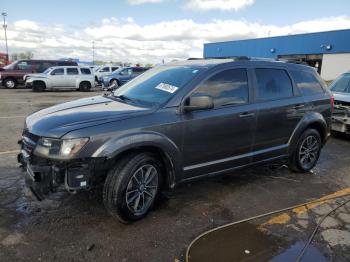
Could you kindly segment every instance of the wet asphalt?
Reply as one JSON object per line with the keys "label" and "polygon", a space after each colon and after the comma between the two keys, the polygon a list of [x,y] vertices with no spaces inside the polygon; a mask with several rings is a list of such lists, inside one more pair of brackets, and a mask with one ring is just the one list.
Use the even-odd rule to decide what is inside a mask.
{"label": "wet asphalt", "polygon": [[[272,165],[241,170],[231,174],[181,185],[171,192],[165,192],[153,211],[144,220],[128,225],[120,224],[108,215],[103,206],[100,189],[73,195],[62,193],[40,202],[36,201],[24,186],[23,173],[16,162],[17,141],[20,137],[25,116],[34,111],[62,102],[88,96],[99,95],[100,91],[87,93],[75,92],[55,92],[33,93],[26,89],[10,90],[0,89],[0,261],[185,261],[186,248],[195,237],[207,230],[231,222],[322,197],[350,187],[350,139],[341,136],[331,138],[323,150],[319,163],[312,172],[305,174],[292,173],[282,165]],[[222,256],[214,255],[215,261],[239,261],[241,257],[247,261],[257,261],[245,255],[263,254],[260,261],[267,261],[283,255],[288,250],[300,249],[312,231],[325,205],[319,205],[317,210],[312,209],[302,214],[289,214],[290,218],[282,223],[267,223],[269,218],[260,219],[224,232],[224,237],[220,236],[211,238],[219,245],[215,248],[211,248],[211,254],[219,253],[220,242],[234,247],[232,253]],[[336,221],[328,221],[316,236],[310,249],[326,261],[350,261],[350,221],[347,216],[350,208],[345,207],[333,217]],[[294,256],[289,256],[283,261],[293,261]],[[338,203],[334,201],[326,204],[334,207]],[[260,225],[265,225],[262,231]]]}

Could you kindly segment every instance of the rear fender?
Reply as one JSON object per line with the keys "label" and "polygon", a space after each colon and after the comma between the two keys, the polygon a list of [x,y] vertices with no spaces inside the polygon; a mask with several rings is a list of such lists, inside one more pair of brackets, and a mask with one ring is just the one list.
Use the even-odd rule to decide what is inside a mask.
{"label": "rear fender", "polygon": [[297,144],[299,138],[306,129],[311,126],[318,129],[318,131],[321,131],[321,137],[323,142],[325,142],[327,137],[327,123],[323,116],[320,113],[316,112],[311,112],[307,114],[301,119],[296,127],[293,132],[290,138],[288,143],[289,145],[289,153],[293,152]]}

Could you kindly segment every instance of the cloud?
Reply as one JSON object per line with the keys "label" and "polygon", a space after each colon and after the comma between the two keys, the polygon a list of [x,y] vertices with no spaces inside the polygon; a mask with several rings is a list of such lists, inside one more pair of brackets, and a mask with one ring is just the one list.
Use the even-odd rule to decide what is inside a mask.
{"label": "cloud", "polygon": [[[21,20],[8,24],[8,39],[10,53],[22,51],[32,51],[35,58],[59,58],[66,57],[79,58],[83,60],[92,60],[92,41],[95,41],[95,56],[97,60],[134,62],[135,63],[159,63],[164,59],[168,61],[174,59],[184,59],[190,57],[201,57],[203,44],[209,42],[255,38],[273,36],[350,28],[350,17],[345,16],[321,18],[313,20],[303,21],[286,26],[281,26],[259,23],[254,23],[243,20],[212,20],[205,23],[199,23],[189,19],[174,20],[144,25],[140,25],[131,17],[118,19],[114,18],[105,18],[93,26],[70,28],[55,24],[41,24],[35,21]],[[0,48],[3,49],[4,42],[3,34],[0,34]]]}
{"label": "cloud", "polygon": [[165,1],[163,0],[127,0],[128,3],[132,5],[139,5],[149,3],[160,3]]}
{"label": "cloud", "polygon": [[192,10],[196,10],[205,11],[212,10],[233,11],[231,10],[237,11],[253,4],[255,0],[189,0],[187,4],[184,6]]}

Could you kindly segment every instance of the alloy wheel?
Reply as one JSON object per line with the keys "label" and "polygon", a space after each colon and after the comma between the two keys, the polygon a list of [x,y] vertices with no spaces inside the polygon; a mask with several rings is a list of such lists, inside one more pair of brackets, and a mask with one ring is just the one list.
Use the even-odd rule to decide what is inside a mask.
{"label": "alloy wheel", "polygon": [[301,144],[299,151],[299,162],[302,167],[307,169],[313,166],[314,164],[317,160],[319,152],[320,147],[319,142],[315,136],[310,135],[305,138]]}
{"label": "alloy wheel", "polygon": [[127,206],[131,212],[136,215],[143,214],[148,210],[155,198],[157,193],[158,185],[158,171],[153,165],[149,164],[145,164],[138,168],[134,173],[129,181],[126,191],[126,200]]}

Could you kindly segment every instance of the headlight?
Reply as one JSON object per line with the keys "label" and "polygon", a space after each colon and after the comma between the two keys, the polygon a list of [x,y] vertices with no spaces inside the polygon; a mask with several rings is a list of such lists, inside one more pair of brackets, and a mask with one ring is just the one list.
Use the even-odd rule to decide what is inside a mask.
{"label": "headlight", "polygon": [[79,152],[88,141],[88,138],[67,139],[59,140],[61,139],[41,138],[38,142],[37,146],[35,147],[34,154],[45,157],[55,159],[59,159],[63,160],[71,158]]}

